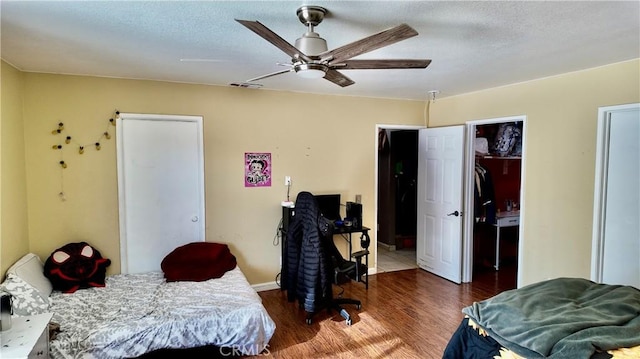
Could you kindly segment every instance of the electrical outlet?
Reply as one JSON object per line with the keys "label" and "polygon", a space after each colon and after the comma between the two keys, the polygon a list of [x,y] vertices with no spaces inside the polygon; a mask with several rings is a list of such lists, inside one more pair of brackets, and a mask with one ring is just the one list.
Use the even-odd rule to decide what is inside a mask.
{"label": "electrical outlet", "polygon": [[289,176],[285,176],[285,186],[290,186],[291,184],[291,177]]}
{"label": "electrical outlet", "polygon": [[360,204],[362,199],[362,196],[360,194],[356,194],[355,197],[355,203],[356,203]]}

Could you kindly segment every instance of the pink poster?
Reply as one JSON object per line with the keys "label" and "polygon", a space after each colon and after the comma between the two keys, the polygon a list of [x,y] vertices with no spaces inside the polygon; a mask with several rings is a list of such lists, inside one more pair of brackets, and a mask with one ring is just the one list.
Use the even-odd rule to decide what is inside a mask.
{"label": "pink poster", "polygon": [[245,187],[271,187],[271,153],[245,153]]}

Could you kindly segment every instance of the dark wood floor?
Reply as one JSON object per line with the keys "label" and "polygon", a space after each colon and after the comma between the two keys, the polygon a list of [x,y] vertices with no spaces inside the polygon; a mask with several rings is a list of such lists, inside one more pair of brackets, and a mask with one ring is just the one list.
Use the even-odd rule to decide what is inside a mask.
{"label": "dark wood floor", "polygon": [[287,301],[286,292],[275,290],[259,292],[264,305],[276,324],[276,331],[269,344],[267,357],[279,358],[440,358],[449,339],[463,318],[461,309],[476,301],[485,299],[505,290],[515,288],[514,268],[502,267],[499,272],[486,270],[475,274],[473,283],[458,285],[420,269],[414,269],[383,273],[371,276],[368,292],[362,283],[349,283],[344,286],[344,296],[362,300],[362,307],[359,311],[353,306],[345,306],[353,319],[353,324],[349,327],[338,313],[323,311],[315,315],[311,325],[305,324],[305,313],[298,305]]}

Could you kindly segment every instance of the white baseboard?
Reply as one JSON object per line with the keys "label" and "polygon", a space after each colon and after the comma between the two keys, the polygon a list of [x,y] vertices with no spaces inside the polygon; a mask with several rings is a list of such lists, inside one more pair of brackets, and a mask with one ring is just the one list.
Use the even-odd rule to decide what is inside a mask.
{"label": "white baseboard", "polygon": [[276,289],[280,289],[279,285],[274,281],[270,282],[262,283],[252,285],[252,288],[258,292]]}
{"label": "white baseboard", "polygon": [[[279,289],[280,289],[280,286],[274,281],[270,282],[262,283],[251,285],[253,289],[257,291],[257,292],[270,290]],[[368,275],[373,275],[377,273],[377,269],[375,268],[368,268]]]}

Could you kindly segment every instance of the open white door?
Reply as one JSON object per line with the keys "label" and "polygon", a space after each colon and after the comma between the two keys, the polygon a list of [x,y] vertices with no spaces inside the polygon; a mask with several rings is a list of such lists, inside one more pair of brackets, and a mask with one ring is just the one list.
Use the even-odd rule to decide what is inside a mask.
{"label": "open white door", "polygon": [[461,283],[462,234],[463,182],[464,136],[464,126],[441,127],[419,130],[417,210],[417,260],[419,267],[456,283]]}

